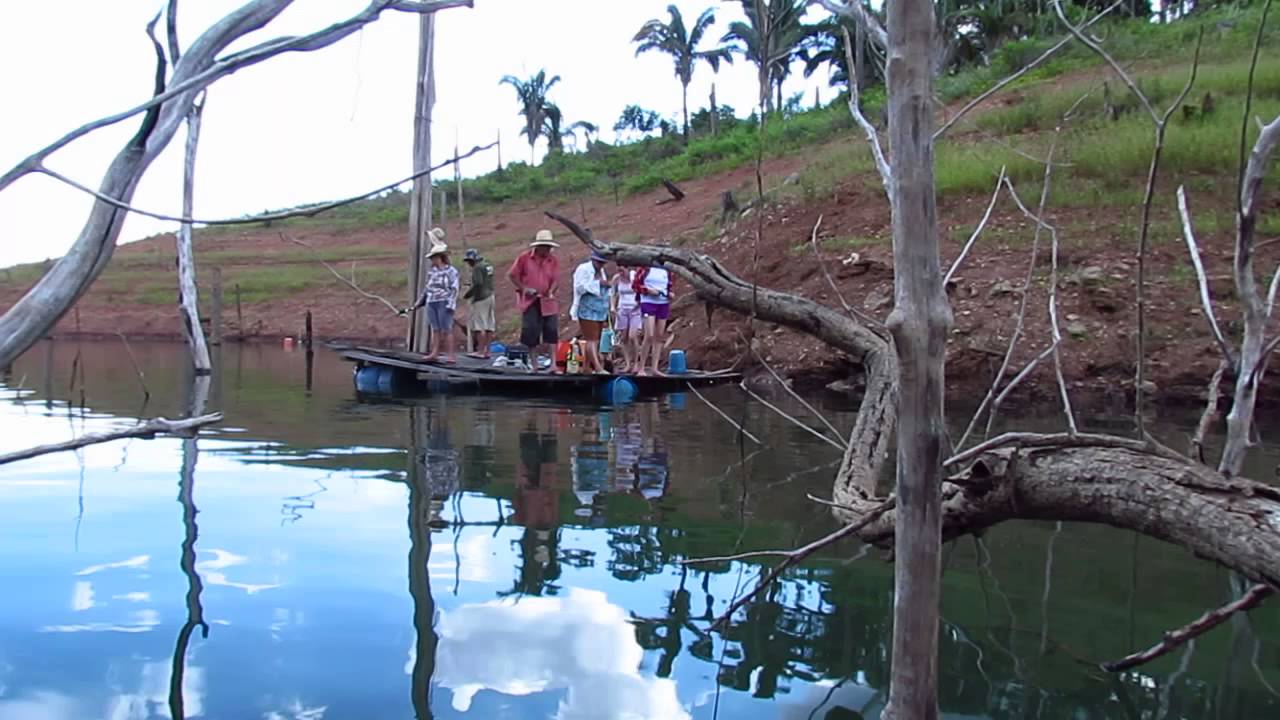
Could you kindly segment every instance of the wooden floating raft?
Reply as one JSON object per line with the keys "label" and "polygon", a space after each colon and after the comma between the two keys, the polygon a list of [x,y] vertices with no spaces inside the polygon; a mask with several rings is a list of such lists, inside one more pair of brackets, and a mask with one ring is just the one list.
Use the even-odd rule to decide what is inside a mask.
{"label": "wooden floating raft", "polygon": [[541,394],[598,393],[609,390],[613,381],[623,378],[632,382],[639,395],[650,395],[683,391],[692,386],[698,387],[740,381],[743,374],[730,371],[707,372],[694,370],[681,374],[655,376],[531,373],[524,369],[493,367],[492,362],[459,354],[456,365],[424,360],[422,355],[405,351],[357,346],[329,346],[345,360],[355,363],[357,370],[357,385],[360,390],[359,372],[364,368],[382,368],[390,371],[370,381],[383,384],[378,390],[384,393],[410,392],[434,381],[473,387],[483,391]]}

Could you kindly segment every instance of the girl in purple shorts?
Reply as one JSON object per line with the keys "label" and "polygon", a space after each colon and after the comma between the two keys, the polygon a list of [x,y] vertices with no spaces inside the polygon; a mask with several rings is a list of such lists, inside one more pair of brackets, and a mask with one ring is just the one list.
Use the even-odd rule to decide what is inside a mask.
{"label": "girl in purple shorts", "polygon": [[644,337],[640,357],[640,368],[637,374],[641,376],[662,374],[659,369],[661,351],[665,345],[667,325],[670,315],[670,305],[672,298],[672,278],[670,272],[660,264],[639,270],[633,282],[633,288],[639,296],[644,328]]}

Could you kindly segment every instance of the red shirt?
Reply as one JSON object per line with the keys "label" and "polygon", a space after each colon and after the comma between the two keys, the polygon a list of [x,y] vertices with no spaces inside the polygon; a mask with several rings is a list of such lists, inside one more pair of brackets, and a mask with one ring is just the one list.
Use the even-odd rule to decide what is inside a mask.
{"label": "red shirt", "polygon": [[536,301],[541,300],[540,310],[543,316],[553,316],[559,313],[558,301],[550,292],[557,283],[560,273],[559,261],[553,253],[539,259],[531,248],[518,257],[508,274],[511,279],[523,288],[531,288],[538,291],[539,295],[530,295],[520,292],[517,299],[517,306],[522,314]]}

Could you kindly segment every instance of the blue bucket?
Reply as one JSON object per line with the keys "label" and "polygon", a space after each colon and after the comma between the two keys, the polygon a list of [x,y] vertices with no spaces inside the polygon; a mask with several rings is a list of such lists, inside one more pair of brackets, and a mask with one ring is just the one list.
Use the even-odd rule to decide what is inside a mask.
{"label": "blue bucket", "polygon": [[633,401],[638,393],[638,386],[631,380],[624,377],[615,377],[599,387],[604,401],[613,404],[623,404]]}
{"label": "blue bucket", "polygon": [[601,334],[601,337],[599,343],[599,351],[603,354],[607,354],[611,352],[613,348],[614,338],[614,331],[611,329],[604,329]]}
{"label": "blue bucket", "polygon": [[683,350],[672,350],[669,355],[668,366],[668,374],[683,374],[687,372],[686,357]]}
{"label": "blue bucket", "polygon": [[489,352],[493,355],[504,355],[507,348],[503,343],[495,341],[489,344]]}

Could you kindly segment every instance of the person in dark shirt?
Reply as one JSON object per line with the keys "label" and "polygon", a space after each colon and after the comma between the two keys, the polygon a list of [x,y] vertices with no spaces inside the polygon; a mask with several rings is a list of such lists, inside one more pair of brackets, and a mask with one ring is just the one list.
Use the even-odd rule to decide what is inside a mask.
{"label": "person in dark shirt", "polygon": [[485,359],[490,357],[489,347],[492,341],[496,329],[494,281],[494,269],[491,263],[484,259],[476,249],[472,248],[465,251],[464,262],[472,269],[471,285],[463,297],[470,302],[468,316],[469,334],[474,337],[478,334],[478,346],[472,356]]}

